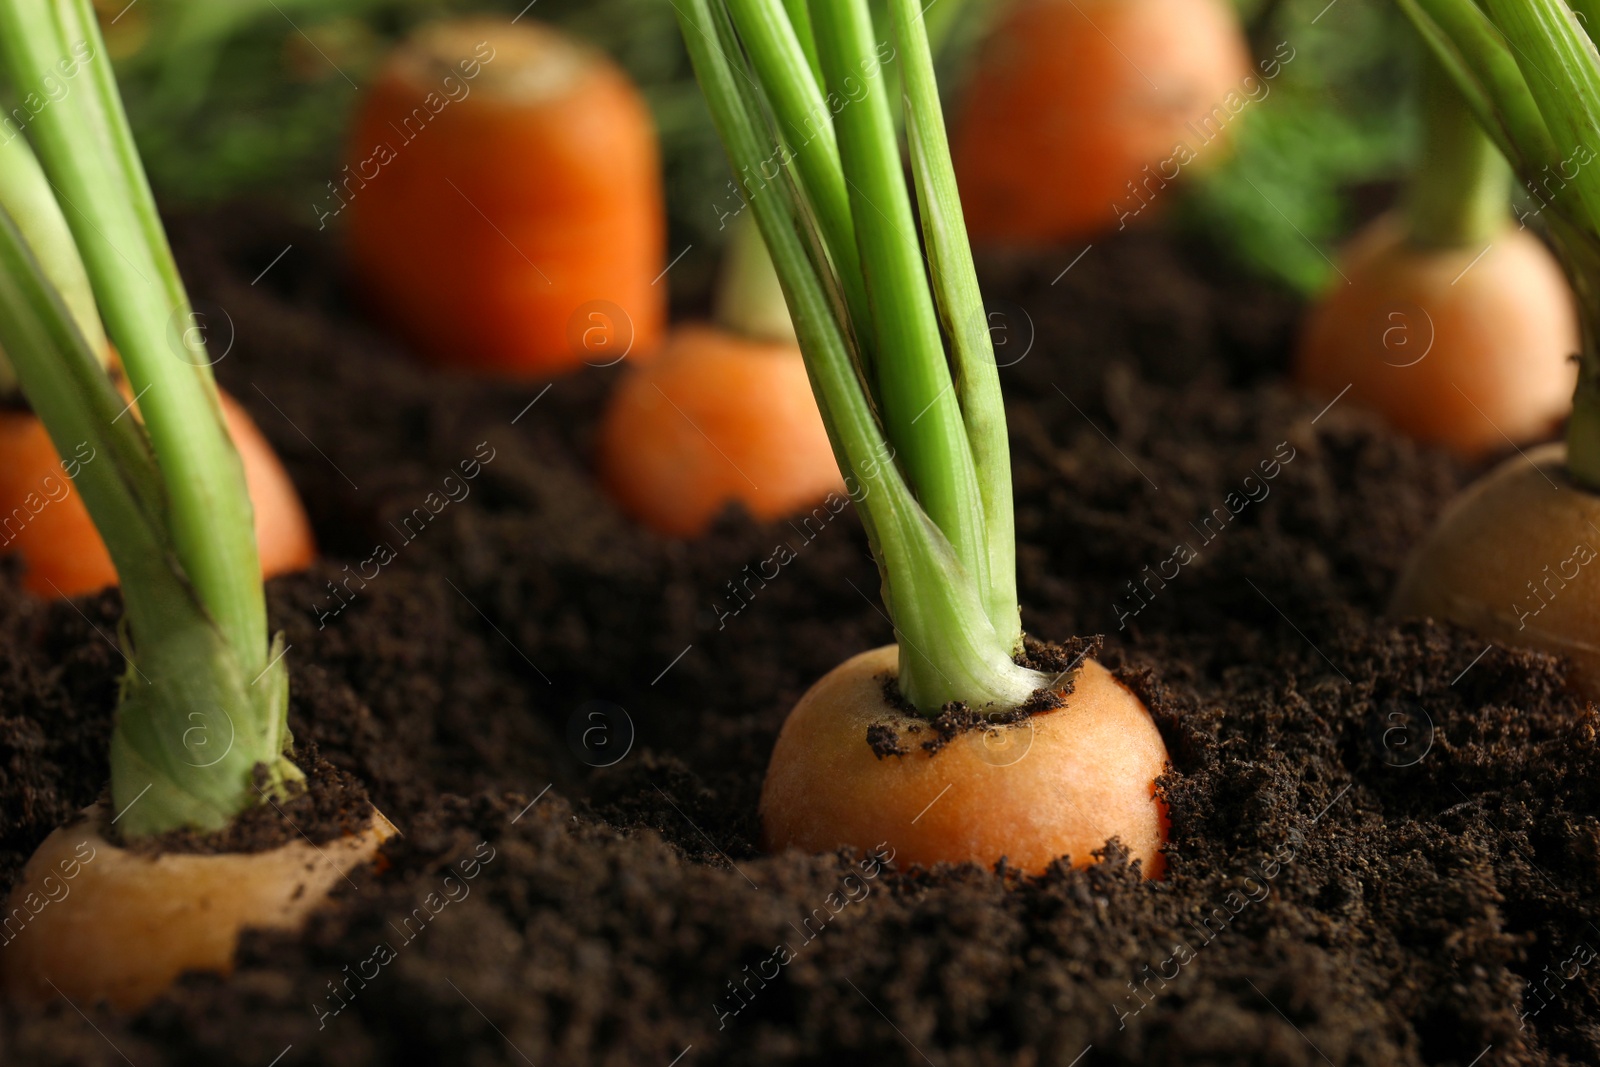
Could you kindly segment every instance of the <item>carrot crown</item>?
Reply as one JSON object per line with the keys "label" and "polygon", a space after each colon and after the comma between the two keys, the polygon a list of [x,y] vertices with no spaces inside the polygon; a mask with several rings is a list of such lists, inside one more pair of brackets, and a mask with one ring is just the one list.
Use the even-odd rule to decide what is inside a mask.
{"label": "carrot crown", "polygon": [[[888,33],[875,26],[866,0],[675,0],[685,42],[746,202],[753,209],[785,294],[822,416],[871,543],[900,650],[900,689],[918,709],[931,712],[951,701],[1010,707],[1021,703],[1047,679],[1012,662],[1022,643],[1016,587],[1010,463],[998,376],[957,192],[919,0],[888,0]],[[885,64],[896,63],[917,202],[914,212],[898,144]]]}
{"label": "carrot crown", "polygon": [[1569,5],[1559,0],[1458,0],[1398,0],[1489,135],[1511,163],[1556,242],[1558,252],[1578,294],[1585,337],[1573,410],[1567,434],[1569,472],[1588,487],[1600,489],[1600,285],[1600,120],[1600,56],[1582,24],[1600,25],[1600,4],[1585,0]]}
{"label": "carrot crown", "polygon": [[[8,121],[0,131],[0,343],[26,396],[63,456],[87,443],[95,458],[83,464],[75,481],[117,569],[127,610],[121,650],[127,659],[111,747],[112,795],[120,831],[135,837],[179,827],[218,828],[265,793],[281,792],[302,775],[286,758],[288,673],[269,638],[251,508],[240,460],[225,426],[205,349],[160,223],[89,0],[0,0],[0,71],[19,100],[69,84],[36,110],[23,131]],[[103,367],[106,335],[119,352],[138,408],[134,418]]]}

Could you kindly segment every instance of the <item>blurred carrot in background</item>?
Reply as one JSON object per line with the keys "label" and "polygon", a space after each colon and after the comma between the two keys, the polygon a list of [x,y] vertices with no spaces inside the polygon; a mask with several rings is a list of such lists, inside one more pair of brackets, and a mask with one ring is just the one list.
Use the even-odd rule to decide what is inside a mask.
{"label": "blurred carrot in background", "polygon": [[[41,421],[28,409],[0,411],[0,554],[19,554],[24,562],[23,587],[42,597],[79,595],[117,584],[117,574],[102,540],[71,480],[82,466],[99,458],[92,451],[59,457]],[[303,506],[279,459],[244,409],[226,393],[219,393],[228,429],[241,458],[254,512],[254,525],[264,578],[306,569],[316,557],[315,544]]]}
{"label": "blurred carrot in background", "polygon": [[[1310,311],[1296,355],[1296,380],[1316,391],[1374,409],[1404,433],[1472,458],[1549,436],[1571,408],[1580,338],[1577,305],[1559,262],[1537,235],[1513,219],[1510,208],[1512,170],[1437,61],[1425,62],[1421,100],[1424,123],[1423,154],[1409,181],[1401,210],[1375,220],[1349,243],[1339,273]],[[1583,157],[1563,160],[1561,170],[1582,166]]]}
{"label": "blurred carrot in background", "polygon": [[1225,0],[1022,0],[1005,11],[981,50],[954,124],[953,153],[969,229],[974,240],[1039,245],[1119,228],[1121,219],[1137,214],[1190,164],[1217,155],[1234,136],[1234,120],[1261,92],[1235,14]]}
{"label": "blurred carrot in background", "polygon": [[722,269],[716,323],[689,323],[674,328],[656,359],[635,368],[618,384],[599,431],[598,464],[601,481],[629,515],[662,534],[681,537],[701,535],[722,510],[735,501],[760,520],[776,520],[806,510],[844,487],[772,265],[749,212],[737,219]]}
{"label": "blurred carrot in background", "polygon": [[321,224],[343,215],[354,280],[379,313],[431,360],[466,370],[517,377],[549,376],[591,362],[648,354],[659,338],[665,312],[665,286],[652,285],[662,271],[665,222],[658,149],[650,116],[636,88],[610,60],[546,26],[486,18],[438,22],[419,30],[391,54],[361,107],[348,146],[346,164],[318,212]]}

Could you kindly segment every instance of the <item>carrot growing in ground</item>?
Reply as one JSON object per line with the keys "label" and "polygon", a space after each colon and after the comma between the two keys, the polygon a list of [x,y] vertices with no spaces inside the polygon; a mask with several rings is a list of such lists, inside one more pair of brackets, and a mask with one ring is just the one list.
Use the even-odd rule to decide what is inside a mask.
{"label": "carrot growing in ground", "polygon": [[[74,91],[38,114],[27,130],[52,189],[73,207],[68,234],[140,404],[143,421],[121,417],[126,407],[93,346],[93,317],[54,284],[45,265],[70,258],[34,229],[25,235],[9,202],[0,213],[0,346],[60,455],[88,446],[97,458],[80,466],[74,482],[103,537],[122,584],[124,674],[110,745],[110,800],[49,835],[30,860],[7,906],[7,934],[21,927],[0,956],[0,979],[11,996],[110,1000],[128,1009],[145,1003],[186,969],[227,971],[242,926],[294,926],[341,877],[305,843],[256,854],[176,857],[133,852],[120,844],[180,828],[215,831],[263,800],[281,802],[302,787],[304,775],[289,758],[288,681],[281,638],[270,640],[249,502],[239,456],[228,435],[203,346],[192,330],[183,334],[184,359],[168,348],[169,322],[188,321],[189,308],[126,122],[89,0],[0,0],[0,59],[9,90],[20,95],[43,83],[74,40],[96,46]],[[374,811],[364,831],[333,843],[345,864],[371,857],[392,827]],[[72,893],[60,895],[61,879],[72,879]]]}
{"label": "carrot growing in ground", "polygon": [[1296,356],[1296,379],[1331,398],[1337,395],[1381,412],[1393,425],[1419,440],[1442,444],[1468,459],[1549,435],[1569,408],[1575,375],[1571,357],[1580,345],[1576,306],[1558,262],[1538,237],[1509,213],[1512,170],[1480,125],[1443,67],[1431,58],[1425,61],[1421,100],[1425,133],[1422,161],[1410,179],[1402,209],[1373,223],[1353,240],[1328,291],[1310,313]]}
{"label": "carrot growing in ground", "polygon": [[689,323],[672,330],[657,357],[630,370],[616,386],[599,431],[598,464],[601,481],[627,513],[660,533],[684,538],[701,534],[724,508],[735,501],[760,520],[776,520],[807,509],[844,488],[773,269],[754,226],[745,215],[736,225],[725,261],[715,324]]}
{"label": "carrot growing in ground", "polygon": [[[1182,171],[1214,161],[1234,134],[1235,119],[1262,90],[1250,66],[1246,44],[1231,6],[1223,0],[1020,0],[1008,8],[982,48],[955,124],[953,157],[973,240],[1039,245],[1119,229],[1130,216],[1140,215]],[[1293,54],[1292,49],[1261,64],[1268,78]]]}
{"label": "carrot growing in ground", "polygon": [[[853,102],[831,118],[836,149],[813,145],[783,162],[790,181],[755,187],[750,178],[783,142],[784,98],[808,93],[809,68],[759,45],[773,27],[798,40],[782,0],[743,3],[684,0],[677,5],[683,35],[712,114],[777,269],[839,467],[856,494],[898,643],[856,656],[820,680],[792,711],[775,747],[761,799],[763,838],[768,848],[891,847],[902,862],[999,861],[1037,872],[1063,854],[1082,865],[1115,834],[1152,875],[1159,872],[1165,817],[1153,783],[1166,758],[1159,734],[1143,704],[1097,663],[1087,659],[1064,681],[1022,666],[1009,460],[998,378],[963,226],[919,0],[889,0],[920,219],[906,185],[888,96],[877,76],[881,42],[865,0],[841,0],[810,6],[810,22],[823,82],[832,91],[851,86]],[[938,750],[883,755],[867,736],[906,736],[951,703],[1023,721],[996,731],[1030,730],[1032,740],[1021,760],[986,759],[994,738],[983,730],[959,734]],[[859,262],[866,317],[851,315],[851,261]],[[844,202],[831,205],[818,180],[848,188]]]}
{"label": "carrot growing in ground", "polygon": [[[1465,625],[1496,641],[1551,650],[1572,658],[1575,683],[1591,695],[1600,695],[1600,566],[1593,563],[1600,546],[1600,168],[1580,165],[1600,151],[1600,60],[1573,8],[1558,0],[1487,0],[1481,8],[1471,0],[1400,0],[1479,120],[1526,185],[1542,191],[1541,211],[1579,301],[1583,341],[1566,443],[1547,445],[1510,460],[1461,494],[1409,561],[1396,592],[1393,609],[1403,615],[1428,615]],[[1600,11],[1585,3],[1581,8],[1591,26]]]}
{"label": "carrot growing in ground", "polygon": [[[39,596],[68,596],[91,592],[116,583],[116,570],[80,498],[71,487],[78,468],[95,458],[90,450],[59,456],[45,428],[20,395],[15,375],[0,357],[0,553],[18,553],[24,561],[23,585]],[[72,241],[70,228],[26,139],[14,136],[0,145],[0,196],[38,256],[45,276],[62,295],[94,353],[108,366],[113,361],[85,268]],[[255,512],[256,532],[265,577],[304,568],[315,558],[314,540],[300,500],[275,454],[243,409],[223,393],[221,399],[230,435],[240,450]]]}
{"label": "carrot growing in ground", "polygon": [[727,505],[736,502],[756,518],[770,522],[801,512],[844,488],[796,344],[738,334],[710,324],[690,324],[673,329],[658,356],[619,383],[601,427],[598,451],[599,477],[627,514],[662,534],[675,537],[700,536]]}
{"label": "carrot growing in ground", "polygon": [[610,61],[547,26],[479,18],[441,22],[420,29],[391,56],[362,105],[351,134],[349,161],[318,211],[322,225],[345,215],[351,272],[374,308],[427,357],[446,366],[509,377],[539,377],[652,352],[665,318],[665,286],[652,284],[663,271],[664,206],[654,128],[640,93]]}

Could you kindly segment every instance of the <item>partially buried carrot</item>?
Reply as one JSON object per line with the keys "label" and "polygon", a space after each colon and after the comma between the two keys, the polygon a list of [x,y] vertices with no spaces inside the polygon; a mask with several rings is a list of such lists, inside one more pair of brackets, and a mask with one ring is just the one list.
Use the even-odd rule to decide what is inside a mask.
{"label": "partially buried carrot", "polygon": [[[823,852],[843,843],[889,843],[898,863],[928,866],[940,861],[989,864],[1002,855],[1017,870],[1039,871],[1064,854],[1082,863],[1103,846],[1112,827],[1131,858],[1142,861],[1146,876],[1159,878],[1164,869],[1165,810],[1154,789],[1167,757],[1163,741],[1143,704],[1092,658],[1073,674],[1073,690],[1060,706],[1013,722],[985,724],[940,741],[919,716],[884,708],[883,692],[897,677],[897,648],[887,646],[857,655],[819,680],[792,710],[774,748],[760,803],[765,847]],[[862,741],[880,730],[884,739],[877,751]],[[931,756],[924,744],[940,746]]]}
{"label": "partially buried carrot", "polygon": [[[1591,166],[1593,117],[1600,102],[1600,58],[1580,17],[1558,0],[1404,0],[1400,6],[1411,19],[1472,115],[1527,188],[1539,191],[1538,211],[1571,282],[1582,326],[1575,387],[1563,442],[1520,450],[1453,500],[1405,565],[1391,607],[1398,616],[1427,616],[1468,628],[1489,641],[1548,650],[1570,660],[1569,683],[1590,699],[1600,698],[1600,427],[1600,172]],[[1555,353],[1531,348],[1503,353],[1504,376],[1549,377]],[[1508,310],[1494,303],[1489,314]]]}
{"label": "partially buried carrot", "polygon": [[[762,839],[767,849],[888,849],[897,862],[998,864],[1038,873],[1063,860],[1083,867],[1117,837],[1149,878],[1162,874],[1166,818],[1157,784],[1167,753],[1151,714],[1102,664],[1079,654],[1050,675],[1023,663],[1009,451],[1000,385],[948,152],[920,0],[889,0],[887,25],[876,29],[868,0],[785,6],[777,0],[678,0],[683,36],[717,125],[776,267],[836,461],[852,483],[897,644],[857,655],[822,677],[791,711],[773,751],[761,799]],[[852,102],[831,119],[838,138],[820,139],[784,162],[792,181],[755,188],[754,176],[784,130],[800,128],[814,73],[801,48],[811,39],[829,90],[852,90]],[[886,33],[897,48],[916,196],[914,210],[887,92],[872,57]],[[945,713],[976,728],[937,731],[928,719]],[[864,315],[853,313],[858,283],[867,296]],[[810,13],[806,38],[790,23]],[[828,188],[849,188],[848,198],[833,200]]]}
{"label": "partially buried carrot", "polygon": [[[210,835],[262,803],[289,809],[307,788],[288,729],[289,674],[282,635],[270,637],[250,495],[235,441],[248,436],[225,420],[200,330],[172,331],[191,309],[144,176],[91,5],[84,0],[0,0],[0,81],[8,94],[45,81],[72,41],[87,42],[94,63],[70,92],[36,115],[24,135],[0,144],[0,362],[48,432],[53,451],[23,428],[15,433],[48,472],[60,454],[115,567],[121,591],[117,649],[127,662],[108,720],[109,799],[44,839],[10,894],[0,926],[0,987],[9,996],[141,1007],[186,970],[230,971],[241,928],[296,929],[347,870],[374,858],[391,826],[368,805],[348,807],[348,834],[314,845],[296,840],[269,852],[175,854],[159,837],[177,829]],[[115,341],[129,385],[120,395],[107,365],[106,336]],[[57,201],[75,208],[67,223]]]}
{"label": "partially buried carrot", "polygon": [[[185,972],[231,973],[239,938],[244,929],[297,930],[343,878],[343,871],[365,864],[397,830],[375,809],[363,829],[318,845],[298,838],[267,852],[151,855],[124,848],[111,839],[110,814],[98,804],[77,821],[54,831],[34,852],[7,902],[0,939],[0,987],[10,997],[38,1002],[64,995],[76,1001],[105,1001],[126,1012],[139,1011]],[[116,931],[115,951],[106,951],[105,932]]]}
{"label": "partially buried carrot", "polygon": [[366,96],[349,139],[349,161],[319,212],[324,220],[343,214],[354,281],[376,310],[432,361],[467,370],[516,377],[539,377],[652,351],[665,315],[665,286],[652,284],[662,271],[665,221],[655,132],[644,101],[625,75],[605,57],[532,20],[464,19],[427,25],[395,51]]}
{"label": "partially buried carrot", "polygon": [[775,520],[808,508],[844,487],[771,266],[754,226],[740,223],[725,268],[720,324],[689,324],[674,329],[656,359],[636,367],[617,384],[599,433],[598,462],[601,481],[631,516],[663,534],[683,537],[699,535],[726,506],[736,502],[758,519]]}
{"label": "partially buried carrot", "polygon": [[1266,83],[1294,53],[1281,50],[1261,64],[1261,77],[1252,70],[1236,16],[1226,0],[1021,0],[1008,8],[983,46],[956,117],[953,138],[954,163],[973,240],[1038,245],[1118,229],[1151,204],[1157,211],[1170,194],[1163,191],[1186,170],[1211,164],[1225,149],[1244,110],[1267,93]]}
{"label": "partially buried carrot", "polygon": [[1316,391],[1376,410],[1403,433],[1471,458],[1549,436],[1570,409],[1580,342],[1577,306],[1559,263],[1536,234],[1514,221],[1508,208],[1512,171],[1478,123],[1443,68],[1431,60],[1425,64],[1423,89],[1425,140],[1422,162],[1412,175],[1403,209],[1374,221],[1351,242],[1323,298],[1311,309],[1296,355],[1295,378]]}

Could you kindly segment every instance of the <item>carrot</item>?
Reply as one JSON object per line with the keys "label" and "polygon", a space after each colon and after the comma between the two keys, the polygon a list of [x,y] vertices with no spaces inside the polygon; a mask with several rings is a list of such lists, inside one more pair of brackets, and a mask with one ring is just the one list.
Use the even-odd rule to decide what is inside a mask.
{"label": "carrot", "polygon": [[[954,160],[969,228],[974,240],[1040,245],[1119,229],[1148,204],[1159,210],[1166,186],[1184,170],[1213,162],[1233,136],[1237,117],[1262,90],[1250,67],[1245,43],[1231,6],[1223,0],[1022,0],[1010,6],[982,47],[955,121]],[[1276,72],[1281,56],[1263,63],[1263,71]]]}
{"label": "carrot", "polygon": [[648,355],[659,337],[665,313],[665,286],[652,284],[663,270],[664,211],[654,126],[639,93],[613,63],[546,26],[478,18],[437,23],[421,29],[391,55],[362,105],[350,136],[347,164],[318,213],[323,224],[346,212],[348,255],[355,282],[376,311],[424,355],[445,366],[509,377],[545,377],[582,365]]}
{"label": "carrot", "polygon": [[[322,902],[339,871],[315,870],[322,859],[298,845],[255,856],[146,854],[119,850],[110,835],[130,844],[178,829],[214,833],[257,804],[285,802],[305,789],[305,773],[293,762],[287,714],[290,678],[282,636],[269,633],[249,487],[234,439],[261,443],[246,419],[229,426],[199,331],[184,331],[175,354],[169,324],[191,314],[107,61],[96,57],[67,93],[34,116],[24,136],[0,142],[0,363],[49,435],[12,419],[5,436],[48,470],[57,455],[101,537],[114,567],[122,595],[119,650],[127,663],[111,718],[109,807],[49,836],[27,868],[33,880],[17,888],[1,932],[11,941],[0,964],[6,990],[29,997],[67,982],[81,999],[141,1005],[188,967],[227,970],[242,925],[294,926]],[[45,83],[68,50],[105,57],[97,19],[88,0],[0,0],[0,71],[4,94]],[[352,864],[373,856],[389,825],[369,811],[365,831],[332,848]],[[115,343],[138,407],[134,416],[106,366],[107,341]],[[31,517],[49,523],[68,515],[60,498]]]}
{"label": "carrot", "polygon": [[1296,356],[1297,381],[1330,398],[1347,392],[1347,400],[1381,412],[1396,428],[1421,441],[1440,444],[1469,459],[1550,435],[1569,409],[1577,370],[1569,359],[1581,347],[1576,305],[1557,260],[1533,233],[1513,222],[1507,204],[1512,173],[1441,68],[1430,62],[1424,82],[1427,135],[1424,164],[1413,176],[1404,210],[1376,220],[1349,244],[1336,277],[1308,317]]}
{"label": "carrot", "polygon": [[758,519],[775,520],[798,512],[844,488],[797,346],[748,338],[706,325],[687,325],[674,330],[656,359],[633,370],[617,387],[600,430],[599,467],[603,483],[628,513],[663,534],[687,538],[701,534],[729,502],[737,502]]}
{"label": "carrot", "polygon": [[1572,680],[1584,692],[1600,697],[1600,621],[1594,608],[1600,599],[1600,495],[1573,485],[1564,470],[1565,446],[1553,442],[1507,460],[1457,498],[1408,563],[1396,590],[1392,609],[1397,615],[1449,619],[1503,644],[1538,648],[1568,657],[1574,665]]}
{"label": "carrot", "polygon": [[42,1003],[64,995],[77,1003],[104,1000],[123,1012],[139,1012],[185,972],[231,973],[240,933],[245,929],[297,930],[348,871],[375,858],[381,845],[396,833],[394,826],[375,810],[364,830],[318,845],[299,839],[260,853],[152,854],[127,849],[110,840],[107,810],[97,804],[76,824],[58,828],[34,851],[7,903],[0,966],[0,988],[8,997]]}
{"label": "carrot", "polygon": [[806,369],[769,259],[748,214],[736,221],[719,287],[716,323],[687,324],[672,330],[657,357],[625,373],[611,397],[598,436],[598,470],[602,482],[628,515],[664,535],[689,538],[701,534],[724,508],[736,502],[757,519],[776,520],[805,510],[845,488],[808,382]]}
{"label": "carrot", "polygon": [[[887,646],[857,655],[818,681],[791,711],[776,743],[761,797],[763,847],[776,852],[790,846],[818,853],[854,843],[888,844],[898,863],[928,866],[940,862],[991,864],[1000,855],[1015,869],[1037,873],[1067,854],[1081,867],[1104,844],[1112,826],[1130,855],[1154,879],[1164,870],[1165,806],[1155,795],[1154,782],[1167,760],[1164,744],[1143,704],[1092,658],[1074,675],[1074,688],[1063,705],[1020,723],[958,734],[935,753],[922,748],[931,735],[919,717],[884,707],[883,688],[896,677],[898,649]],[[879,755],[863,741],[871,729],[894,733],[900,754]],[[1144,789],[1128,790],[1130,780],[1144,784]]]}
{"label": "carrot", "polygon": [[[42,422],[27,410],[0,411],[0,552],[19,554],[24,562],[22,584],[38,596],[75,596],[117,584],[115,567],[80,497],[73,491],[71,477],[93,450],[59,457]],[[315,544],[303,506],[277,456],[243,408],[226,393],[218,391],[231,438],[239,450],[254,511],[254,524],[264,578],[305,569],[315,559]]]}
{"label": "carrot", "polygon": [[[1071,694],[1062,700],[1061,681],[1022,665],[1009,454],[999,380],[950,161],[920,0],[889,0],[890,27],[875,29],[867,0],[810,5],[808,34],[790,22],[807,8],[774,0],[680,0],[677,9],[685,42],[725,146],[780,278],[822,418],[878,562],[896,645],[856,656],[821,679],[791,712],[774,749],[762,797],[763,839],[769,848],[895,847],[897,860],[994,864],[1003,858],[1033,872],[1064,856],[1081,867],[1113,836],[1134,849],[1147,876],[1159,875],[1166,819],[1154,784],[1166,760],[1162,740],[1143,704],[1092,659],[1074,665]],[[884,728],[904,736],[951,704],[1019,721],[998,731],[1008,745],[1026,728],[1032,741],[1020,760],[985,759],[987,731],[958,736],[936,751],[884,754]],[[900,70],[918,213],[913,208],[877,49],[887,35],[893,39]],[[828,132],[781,160],[790,181],[773,183],[761,169],[786,131],[805,129],[808,116]],[[851,100],[836,112],[812,110],[824,87]],[[817,83],[803,40],[812,42],[822,81]],[[856,285],[866,297],[864,314],[853,312]]]}
{"label": "carrot", "polygon": [[31,411],[16,409],[0,413],[0,526],[1,550],[21,554],[25,567],[22,577],[23,586],[38,596],[70,596],[97,590],[116,582],[115,568],[82,502],[72,487],[72,477],[83,460],[98,458],[88,451],[61,459],[42,422]]}
{"label": "carrot", "polygon": [[[1539,191],[1538,214],[1550,232],[1576,295],[1582,325],[1576,388],[1564,443],[1523,452],[1485,476],[1451,504],[1405,566],[1392,606],[1394,614],[1430,616],[1462,625],[1494,641],[1551,650],[1572,659],[1571,682],[1590,697],[1600,697],[1600,617],[1593,609],[1600,586],[1594,559],[1600,548],[1600,306],[1600,179],[1587,146],[1594,112],[1600,105],[1600,59],[1580,21],[1560,0],[1447,0],[1402,0],[1402,7],[1482,128],[1528,189]],[[1519,369],[1536,378],[1544,374],[1543,353],[1530,350]]]}

